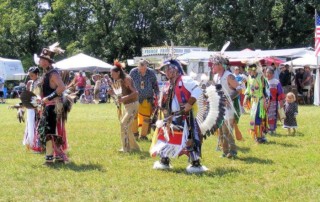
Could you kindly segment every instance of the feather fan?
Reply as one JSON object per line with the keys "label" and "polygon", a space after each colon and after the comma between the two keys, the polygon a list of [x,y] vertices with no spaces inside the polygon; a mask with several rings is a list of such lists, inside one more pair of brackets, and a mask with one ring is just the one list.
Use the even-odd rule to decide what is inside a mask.
{"label": "feather fan", "polygon": [[37,101],[37,97],[33,92],[29,91],[23,91],[20,96],[20,100],[21,100],[23,106],[29,109],[33,109],[37,107],[38,105]]}
{"label": "feather fan", "polygon": [[200,130],[204,137],[205,138],[215,132],[223,122],[225,112],[225,108],[224,104],[225,100],[223,95],[223,91],[221,89],[221,85],[217,85],[215,86],[211,85],[205,89],[204,95],[203,93],[198,100],[199,111],[198,111],[196,119]]}

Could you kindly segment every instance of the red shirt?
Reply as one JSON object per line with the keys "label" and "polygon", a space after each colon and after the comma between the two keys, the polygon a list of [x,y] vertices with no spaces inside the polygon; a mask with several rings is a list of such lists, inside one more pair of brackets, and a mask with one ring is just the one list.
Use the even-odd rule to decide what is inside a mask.
{"label": "red shirt", "polygon": [[77,87],[84,88],[86,84],[86,81],[85,77],[81,76],[77,76],[76,79]]}

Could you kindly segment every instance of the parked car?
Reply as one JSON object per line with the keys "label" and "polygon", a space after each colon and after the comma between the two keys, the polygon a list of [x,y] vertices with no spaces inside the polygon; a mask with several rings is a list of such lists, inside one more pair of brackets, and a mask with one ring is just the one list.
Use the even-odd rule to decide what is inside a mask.
{"label": "parked car", "polygon": [[11,90],[10,94],[10,98],[19,98],[21,93],[26,90],[26,87],[24,86],[16,86]]}

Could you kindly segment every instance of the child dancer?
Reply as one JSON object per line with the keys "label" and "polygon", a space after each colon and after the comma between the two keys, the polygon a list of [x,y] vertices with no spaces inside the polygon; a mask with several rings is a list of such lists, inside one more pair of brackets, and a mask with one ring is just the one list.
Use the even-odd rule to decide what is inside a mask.
{"label": "child dancer", "polygon": [[284,109],[286,117],[284,120],[284,124],[283,127],[288,129],[288,135],[291,135],[291,129],[293,129],[293,131],[292,135],[295,135],[296,130],[297,126],[296,116],[298,113],[298,106],[296,102],[296,98],[294,94],[291,92],[289,92],[286,96],[286,101],[284,105]]}

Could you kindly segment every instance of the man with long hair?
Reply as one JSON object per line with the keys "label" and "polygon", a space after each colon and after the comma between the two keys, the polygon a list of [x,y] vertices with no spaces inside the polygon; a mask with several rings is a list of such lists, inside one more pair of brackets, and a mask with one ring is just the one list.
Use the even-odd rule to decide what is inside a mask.
{"label": "man with long hair", "polygon": [[116,94],[118,97],[117,101],[124,106],[122,114],[120,118],[121,132],[121,136],[122,148],[118,151],[125,152],[140,151],[140,148],[135,139],[133,133],[131,129],[134,118],[138,111],[138,92],[135,87],[132,79],[129,75],[125,73],[120,62],[115,61],[115,66],[111,70],[111,76],[114,81],[112,85],[113,89],[108,92],[110,94]]}

